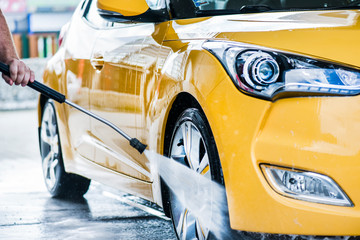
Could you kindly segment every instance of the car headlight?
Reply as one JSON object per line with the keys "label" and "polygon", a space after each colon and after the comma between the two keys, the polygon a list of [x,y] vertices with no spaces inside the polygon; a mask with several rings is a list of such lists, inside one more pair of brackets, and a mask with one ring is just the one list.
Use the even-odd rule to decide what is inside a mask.
{"label": "car headlight", "polygon": [[360,93],[360,71],[348,67],[314,59],[309,57],[286,53],[256,46],[247,44],[219,41],[208,41],[203,44],[203,48],[207,50],[217,57],[223,65],[237,87],[242,91],[254,96],[269,100],[273,100],[280,97],[284,97],[304,95],[355,95]]}

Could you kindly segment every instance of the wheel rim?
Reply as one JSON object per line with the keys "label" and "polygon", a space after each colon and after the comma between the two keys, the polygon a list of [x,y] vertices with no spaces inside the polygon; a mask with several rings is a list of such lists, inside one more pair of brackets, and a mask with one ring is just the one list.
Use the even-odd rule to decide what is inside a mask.
{"label": "wheel rim", "polygon": [[47,188],[51,191],[54,187],[56,183],[57,179],[59,160],[59,142],[56,119],[54,109],[51,104],[47,104],[44,110],[43,116],[41,124],[41,130],[40,134],[41,138],[42,165],[43,173],[45,181]]}
{"label": "wheel rim", "polygon": [[[202,136],[197,127],[191,121],[185,121],[177,128],[173,137],[170,153],[171,158],[185,165],[208,178],[211,179],[211,175],[208,152]],[[174,195],[172,195],[171,208],[172,216],[175,229],[180,239],[184,240],[187,239],[207,239],[209,232],[209,230],[201,224],[200,220],[189,211]]]}

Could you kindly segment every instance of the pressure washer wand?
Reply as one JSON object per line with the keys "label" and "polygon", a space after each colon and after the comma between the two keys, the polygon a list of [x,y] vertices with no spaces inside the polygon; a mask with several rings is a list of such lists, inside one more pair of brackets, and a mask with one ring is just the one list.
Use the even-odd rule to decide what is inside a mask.
{"label": "pressure washer wand", "polygon": [[[44,95],[60,103],[60,104],[65,103],[86,114],[90,116],[107,125],[112,128],[125,138],[125,139],[129,141],[130,145],[137,150],[142,154],[147,146],[139,141],[138,139],[132,138],[112,123],[105,119],[93,113],[66,99],[65,95],[62,94],[56,91],[37,81],[29,82],[27,86]],[[6,75],[10,76],[9,66],[5,64],[0,62],[0,71]]]}

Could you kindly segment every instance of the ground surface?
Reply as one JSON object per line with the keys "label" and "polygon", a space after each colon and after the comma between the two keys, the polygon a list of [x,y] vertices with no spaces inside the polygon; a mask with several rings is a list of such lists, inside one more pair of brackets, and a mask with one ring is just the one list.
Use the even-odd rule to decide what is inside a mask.
{"label": "ground surface", "polygon": [[92,184],[89,191],[82,200],[73,202],[51,198],[47,191],[43,182],[37,139],[36,110],[16,111],[0,112],[0,239],[176,239],[173,232],[170,221],[155,216],[118,200],[124,197],[118,192],[113,192],[109,194],[108,189],[100,184]]}

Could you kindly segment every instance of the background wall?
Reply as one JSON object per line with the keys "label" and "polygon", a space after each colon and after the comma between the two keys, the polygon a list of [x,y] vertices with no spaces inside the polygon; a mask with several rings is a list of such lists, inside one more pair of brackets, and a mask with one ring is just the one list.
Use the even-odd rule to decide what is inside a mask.
{"label": "background wall", "polygon": [[[7,110],[31,109],[35,109],[37,105],[38,93],[32,89],[28,87],[14,86],[16,85],[10,86],[0,77],[0,111]],[[47,59],[43,58],[30,58],[28,59],[23,59],[23,61],[27,63],[30,67],[35,72],[36,80],[42,82],[42,77],[45,65],[46,65]]]}
{"label": "background wall", "polygon": [[[58,49],[58,38],[61,27],[69,21],[75,9],[81,0],[0,0],[0,7],[5,16],[10,29],[12,33],[16,48],[20,58],[30,66],[35,72],[36,80],[41,81],[44,68],[47,61]],[[11,110],[35,108],[37,103],[37,98],[38,94],[33,90],[27,87],[9,86],[0,78],[0,110]]]}

